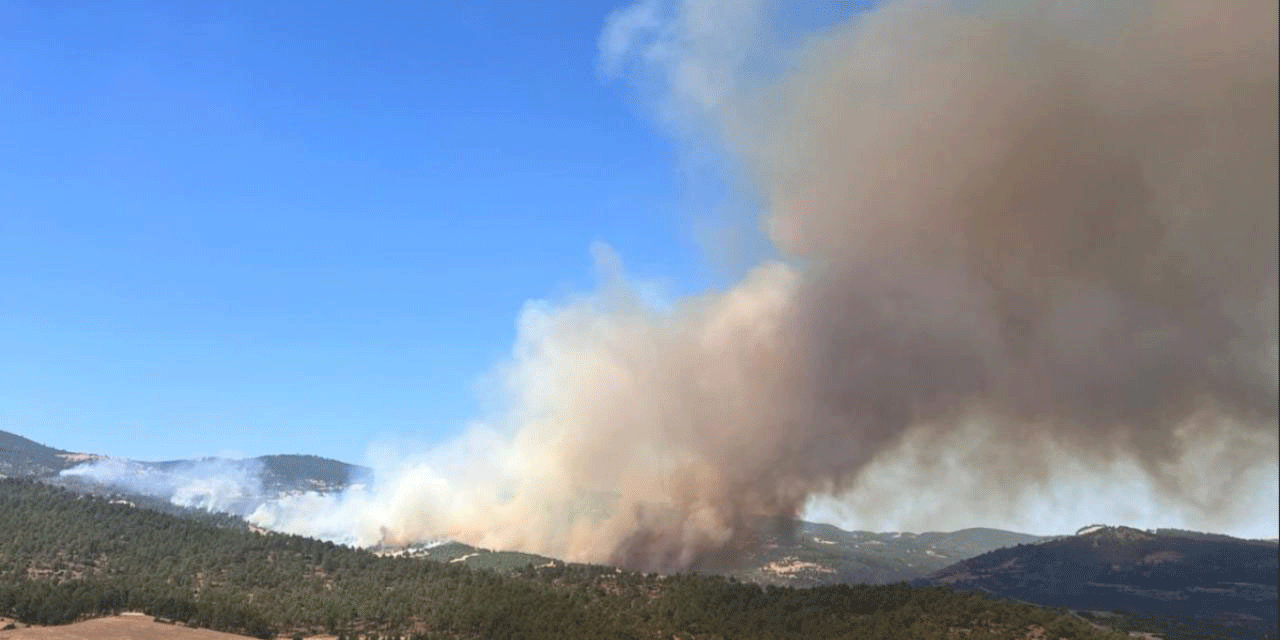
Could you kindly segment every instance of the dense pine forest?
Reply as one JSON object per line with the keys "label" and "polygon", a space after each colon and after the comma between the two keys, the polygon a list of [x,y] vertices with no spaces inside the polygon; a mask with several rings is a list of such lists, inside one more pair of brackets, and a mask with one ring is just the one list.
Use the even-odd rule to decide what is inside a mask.
{"label": "dense pine forest", "polygon": [[504,574],[452,564],[392,557],[295,536],[267,534],[146,510],[29,481],[0,480],[0,613],[31,623],[58,624],[132,609],[191,625],[249,634],[260,638],[326,632],[349,638],[680,638],[684,639],[947,638],[996,639],[1035,636],[1054,638],[1117,638],[1123,636],[1097,630],[1069,614],[942,588],[914,588],[904,585],[823,587],[808,589],[765,587],[704,575],[644,575],[603,567],[555,563]]}

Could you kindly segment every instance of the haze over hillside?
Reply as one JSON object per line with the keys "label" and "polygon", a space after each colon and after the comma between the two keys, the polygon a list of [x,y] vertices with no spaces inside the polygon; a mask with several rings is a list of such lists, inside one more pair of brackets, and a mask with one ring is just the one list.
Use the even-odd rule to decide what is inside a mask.
{"label": "haze over hillside", "polygon": [[26,481],[0,479],[0,508],[11,517],[0,519],[0,611],[34,624],[66,624],[88,615],[109,615],[132,609],[181,622],[267,638],[300,634],[422,635],[466,640],[564,638],[634,639],[663,637],[798,640],[858,638],[896,640],[905,630],[915,638],[958,640],[977,628],[992,637],[1011,640],[1041,630],[1097,640],[1118,638],[1060,612],[946,590],[890,586],[829,586],[802,590],[759,587],[708,575],[649,576],[608,567],[542,563],[502,573],[474,569],[459,563],[392,557],[294,536],[254,533],[166,515]]}
{"label": "haze over hillside", "polygon": [[[1081,610],[1118,611],[1128,615],[1186,618],[1193,628],[1225,624],[1241,637],[1275,625],[1265,612],[1275,601],[1274,561],[1277,549],[1274,542],[1241,540],[1225,535],[1172,529],[1151,531],[1095,525],[1083,527],[1073,536],[1044,537],[985,528],[927,533],[847,531],[828,524],[764,519],[754,522],[750,539],[700,570],[753,583],[794,587],[925,580],[1026,601]],[[140,463],[102,460],[91,454],[66,455],[0,431],[3,441],[12,445],[8,459],[11,469],[41,469],[33,460],[78,460],[94,473],[78,472],[71,465],[58,475],[34,473],[28,475],[77,490],[101,494],[142,506],[156,506],[135,496],[142,494],[180,506],[238,514],[252,522],[262,506],[283,497],[342,490],[361,469],[340,462],[298,455],[264,456],[250,461],[210,460]],[[429,544],[374,546],[375,553],[503,572],[517,572],[529,566],[561,566],[564,560],[523,552],[518,549],[490,549],[436,539]],[[28,451],[31,462],[15,453]],[[273,473],[269,464],[285,465]]]}
{"label": "haze over hillside", "polygon": [[[237,516],[252,525],[270,524],[264,517],[278,501],[317,499],[324,494],[344,491],[356,480],[371,482],[370,470],[346,463],[307,455],[271,455],[241,460],[214,458],[149,462],[107,458],[91,453],[73,454],[36,444],[19,436],[0,431],[0,438],[12,445],[3,459],[10,476],[35,478],[73,490],[112,497],[150,508],[161,506],[143,497],[178,507]],[[752,537],[718,563],[702,567],[705,572],[735,576],[756,583],[797,586],[855,583],[883,584],[918,578],[953,563],[994,549],[1045,539],[1038,536],[992,529],[970,529],[953,532],[849,532],[829,524],[761,518],[754,525]],[[456,542],[441,546],[447,540],[440,539],[425,547],[420,544],[376,546],[379,552],[424,557],[484,568],[515,568],[551,559],[513,549],[483,549]],[[338,535],[327,539],[342,543],[356,542]],[[608,516],[603,501],[599,518]]]}
{"label": "haze over hillside", "polygon": [[65,486],[101,492],[111,490],[167,501],[177,506],[242,516],[250,515],[264,503],[290,495],[341,491],[370,478],[371,470],[360,466],[310,455],[289,454],[269,455],[243,459],[206,458],[191,460],[141,461],[113,458],[94,453],[72,452],[50,447],[6,431],[0,431],[0,477],[30,477]]}
{"label": "haze over hillside", "polygon": [[[1240,540],[1221,535],[1172,530],[1153,532],[1099,525],[1082,528],[1076,535],[1047,539],[990,529],[925,534],[849,532],[827,525],[795,523],[753,546],[724,572],[747,581],[783,586],[820,588],[847,582],[915,580],[922,585],[930,581],[1022,601],[1068,607],[1102,625],[1169,632],[1168,638],[1251,638],[1274,627],[1276,542]],[[5,570],[17,570],[62,583],[69,572],[81,576],[66,584],[67,588],[97,589],[97,581],[82,582],[88,570],[97,573],[113,566],[131,576],[136,571],[124,562],[150,562],[151,554],[130,555],[190,543],[208,551],[213,541],[248,535],[249,531],[217,520],[174,520],[170,515],[150,514],[117,498],[87,502],[27,485],[0,485],[5,512],[43,533],[15,546],[7,564],[0,562],[0,609],[9,606],[29,620],[41,619],[35,604],[6,605]],[[491,570],[525,579],[572,568],[562,561],[527,554],[479,549],[456,542],[403,549],[385,547],[365,556],[386,557],[407,563],[427,563],[457,570]],[[303,544],[303,557],[329,568],[337,566],[326,554],[350,555],[339,546],[295,539],[284,546]],[[139,525],[127,536],[138,548],[120,546],[114,528]],[[250,565],[221,564],[235,582]],[[271,598],[294,598],[296,587],[274,593]],[[93,550],[113,549],[89,563]],[[208,621],[249,614],[237,610]],[[615,575],[610,567],[591,570],[606,576]],[[293,569],[286,569],[278,579],[294,579]],[[271,546],[290,539],[267,536]],[[162,571],[188,566],[180,562]],[[260,577],[242,586],[249,589]],[[157,608],[157,612],[182,610]]]}
{"label": "haze over hillside", "polygon": [[[1057,622],[1057,630],[1082,615],[1105,627],[1162,631],[1169,639],[1214,638],[1252,638],[1275,628],[1277,549],[1275,541],[1245,541],[1220,535],[1173,530],[1154,532],[1100,525],[1085,527],[1075,535],[1049,539],[988,529],[926,534],[847,532],[828,525],[797,523],[754,545],[764,556],[744,554],[728,575],[773,585],[811,587],[822,592],[813,597],[826,603],[833,595],[821,589],[849,581],[881,582],[917,578],[958,558],[969,558],[939,571],[926,580],[1022,601],[1069,607],[1078,612]],[[230,605],[263,584],[259,564],[275,565],[283,582],[382,556],[400,562],[398,571],[410,571],[415,562],[461,570],[494,570],[521,580],[614,579],[615,568],[594,568],[572,579],[580,570],[552,558],[474,548],[457,543],[357,552],[327,543],[271,534],[258,543],[247,529],[218,521],[149,513],[119,498],[86,500],[55,489],[6,481],[0,484],[0,500],[10,523],[30,532],[0,547],[0,612],[9,611],[27,621],[60,620],[69,603],[94,609],[86,594],[107,588],[99,602],[133,603],[159,615],[189,619],[200,625],[265,624],[264,619],[293,620],[285,624],[315,624],[321,617],[260,617],[256,609]],[[215,593],[178,605],[193,560],[229,581]],[[166,582],[181,589],[161,599],[153,590],[121,591],[120,576],[165,575],[165,571],[180,571]],[[271,611],[294,610],[308,600],[306,585],[295,585],[255,596]],[[270,554],[296,548],[301,562],[319,563],[310,574],[291,563],[249,561],[264,545]],[[916,616],[923,612],[912,609],[900,623],[912,626],[912,637],[932,637]],[[422,587],[428,573],[397,587],[408,592]],[[775,623],[784,620],[765,610],[747,609]],[[179,560],[188,544],[200,550],[191,560]],[[370,628],[361,614],[344,622]],[[235,539],[248,546],[215,551]],[[650,593],[666,580],[650,576]],[[436,617],[432,624],[469,624]],[[982,610],[971,605],[957,622]],[[901,637],[891,623],[884,638]],[[483,609],[503,602],[483,598]],[[156,551],[168,560],[153,567]],[[1007,613],[989,619],[1007,625]],[[123,604],[103,605],[107,614]],[[973,556],[1010,543],[1014,546]],[[720,589],[706,582],[697,589]],[[350,576],[366,576],[368,567]]]}

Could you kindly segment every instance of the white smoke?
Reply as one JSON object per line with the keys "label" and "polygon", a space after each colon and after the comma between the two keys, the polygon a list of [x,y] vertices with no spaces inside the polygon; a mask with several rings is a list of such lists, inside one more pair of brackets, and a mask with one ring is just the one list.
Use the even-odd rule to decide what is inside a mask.
{"label": "white smoke", "polygon": [[214,458],[166,463],[149,463],[113,458],[104,458],[81,464],[61,472],[60,477],[74,478],[123,491],[160,499],[182,507],[245,516],[269,498],[263,491],[260,462],[253,460],[231,460]]}

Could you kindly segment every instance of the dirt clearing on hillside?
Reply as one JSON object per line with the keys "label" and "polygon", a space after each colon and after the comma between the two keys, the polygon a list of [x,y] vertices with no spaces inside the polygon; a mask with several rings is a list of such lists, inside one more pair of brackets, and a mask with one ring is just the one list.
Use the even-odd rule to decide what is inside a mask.
{"label": "dirt clearing on hillside", "polygon": [[185,627],[180,625],[156,622],[152,617],[141,614],[124,614],[119,616],[100,618],[67,625],[42,627],[34,626],[0,632],[0,639],[7,640],[249,640],[248,636]]}

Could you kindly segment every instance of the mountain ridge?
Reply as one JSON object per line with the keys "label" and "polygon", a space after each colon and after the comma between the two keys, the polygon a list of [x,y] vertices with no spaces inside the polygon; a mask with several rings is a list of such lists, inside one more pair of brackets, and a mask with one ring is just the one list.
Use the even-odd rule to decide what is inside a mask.
{"label": "mountain ridge", "polygon": [[67,457],[77,455],[71,452],[51,447],[14,433],[0,430],[0,477],[35,475],[45,475],[54,473],[73,464]]}
{"label": "mountain ridge", "polygon": [[1126,526],[1093,525],[1074,535],[1038,543],[995,550],[962,561],[934,573],[916,584],[940,584],[1050,606],[1087,611],[1110,611],[1133,615],[1155,615],[1218,628],[1205,637],[1256,637],[1277,631],[1277,573],[1280,569],[1280,546],[1272,542],[1173,529],[1144,530]]}

